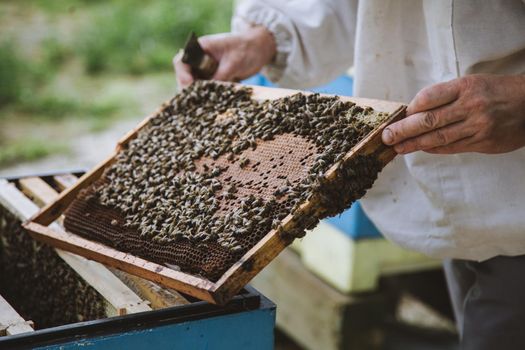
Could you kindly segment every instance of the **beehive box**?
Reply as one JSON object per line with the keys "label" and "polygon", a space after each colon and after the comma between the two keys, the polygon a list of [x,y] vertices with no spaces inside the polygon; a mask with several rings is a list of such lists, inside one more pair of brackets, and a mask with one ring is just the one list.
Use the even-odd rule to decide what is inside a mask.
{"label": "beehive box", "polygon": [[[203,348],[212,343],[217,350],[244,347],[256,349],[270,349],[273,345],[275,306],[251,288],[243,291],[225,307],[218,307],[205,302],[201,302],[132,275],[108,268],[100,264],[35,241],[21,228],[21,222],[37,211],[38,207],[53,200],[61,191],[75,183],[79,179],[73,174],[51,174],[43,176],[34,176],[0,181],[0,349],[36,348],[72,348],[80,346],[92,348],[114,348],[141,349],[148,345],[159,349],[184,348]],[[61,220],[52,226],[61,227]],[[242,332],[242,337],[233,333],[238,331]]]}
{"label": "beehive box", "polygon": [[[75,187],[64,193],[25,226],[37,239],[157,282],[207,301],[224,304],[293,240],[324,217],[337,214],[366,192],[383,166],[393,158],[395,152],[381,144],[380,133],[385,126],[403,116],[404,105],[390,102],[299,93],[288,90],[200,82],[185,90],[144,121],[120,142],[114,154],[82,178]],[[66,231],[47,227],[64,212]]]}
{"label": "beehive box", "polygon": [[[0,276],[0,293],[8,303],[14,305],[23,318],[30,320],[37,330],[61,325],[150,310],[148,303],[137,295],[105,267],[95,262],[90,262],[83,258],[66,252],[58,251],[49,246],[34,240],[23,230],[21,223],[38,211],[37,205],[24,195],[13,183],[0,179]],[[35,180],[21,179],[24,190],[30,191],[35,188]],[[49,186],[50,196],[49,201],[57,196]]]}

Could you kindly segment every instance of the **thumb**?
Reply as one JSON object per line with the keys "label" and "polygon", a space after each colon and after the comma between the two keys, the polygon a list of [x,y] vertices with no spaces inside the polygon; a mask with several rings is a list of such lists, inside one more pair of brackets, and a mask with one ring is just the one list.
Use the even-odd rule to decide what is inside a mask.
{"label": "thumb", "polygon": [[230,60],[226,58],[223,58],[219,63],[218,69],[217,70],[212,78],[212,79],[216,80],[227,81],[231,81],[235,79],[235,63]]}
{"label": "thumb", "polygon": [[217,61],[221,61],[220,60],[226,50],[227,46],[227,33],[221,33],[217,34],[207,35],[199,38],[198,41],[204,51]]}
{"label": "thumb", "polygon": [[182,52],[180,52],[173,58],[173,63],[176,75],[177,85],[179,89],[184,88],[188,86],[192,83],[194,79],[191,72],[191,68],[187,65],[182,62]]}

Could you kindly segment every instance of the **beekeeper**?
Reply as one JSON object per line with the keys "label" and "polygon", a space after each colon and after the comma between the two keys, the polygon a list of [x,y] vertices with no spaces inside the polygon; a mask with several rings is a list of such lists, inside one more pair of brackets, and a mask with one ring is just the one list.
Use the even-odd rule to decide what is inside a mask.
{"label": "beekeeper", "polygon": [[[445,268],[464,349],[525,349],[525,0],[482,1],[468,0],[370,0],[366,1],[348,0],[245,0],[236,9],[231,33],[206,36],[199,39],[205,50],[220,63],[214,79],[233,80],[245,78],[261,70],[271,80],[283,87],[306,88],[328,82],[354,66],[354,96],[408,102],[407,118],[386,128],[382,135],[384,144],[392,145],[400,155],[384,169],[374,186],[362,201],[365,211],[385,236],[403,246],[439,258],[450,259]],[[174,61],[179,84],[184,87],[193,81],[189,68],[176,57]]]}

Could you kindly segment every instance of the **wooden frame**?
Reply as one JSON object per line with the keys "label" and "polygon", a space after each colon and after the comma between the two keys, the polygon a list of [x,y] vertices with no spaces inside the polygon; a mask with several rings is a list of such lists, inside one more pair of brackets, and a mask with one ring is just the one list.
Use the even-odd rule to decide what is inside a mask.
{"label": "wooden frame", "polygon": [[[272,230],[231,267],[215,282],[172,269],[120,251],[97,242],[91,241],[68,232],[57,226],[51,227],[52,222],[57,220],[81,190],[95,182],[107,167],[111,165],[120,148],[136,136],[139,130],[146,126],[149,120],[162,110],[164,104],[158,111],[149,116],[120,140],[115,151],[108,158],[82,177],[76,185],[62,192],[54,202],[50,203],[39,213],[23,225],[34,238],[57,247],[144,278],[212,303],[223,304],[229,300],[286,247],[293,241],[293,236],[286,234],[301,224],[299,219],[308,216],[317,216],[321,209],[311,200],[304,202],[294,214],[290,214],[283,220],[280,228]],[[381,140],[381,131],[389,124],[404,117],[405,106],[399,103],[360,98],[342,97],[342,100],[355,102],[359,105],[372,107],[377,111],[387,113],[390,117],[351,150],[343,159],[343,163],[350,161],[356,156],[376,153],[380,161],[386,164],[395,157],[395,153],[391,148],[384,145]],[[261,100],[281,98],[295,93],[299,91],[253,86],[253,98]],[[339,164],[335,164],[326,172],[325,177],[327,184],[335,180]]]}
{"label": "wooden frame", "polygon": [[[97,291],[106,301],[105,307],[107,316],[112,316],[129,314],[151,310],[147,303],[138,296],[120,280],[115,276],[103,265],[68,252],[57,249],[56,253],[63,260],[83,279]],[[29,194],[35,201],[34,203],[16,188],[14,185],[4,180],[0,179],[0,203],[15,216],[23,222],[40,209],[35,203],[45,204],[56,198],[57,194],[49,185],[39,178],[35,177],[21,180],[21,186],[24,192]],[[53,229],[58,229],[61,227],[57,224],[52,224]]]}
{"label": "wooden frame", "polygon": [[33,323],[30,321],[25,321],[7,301],[0,295],[0,337],[5,336],[20,334],[34,331],[33,327]]}
{"label": "wooden frame", "polygon": [[[103,283],[108,283],[114,287],[104,287],[103,290],[107,290],[112,288],[116,290],[122,290],[124,295],[129,295],[124,301],[117,293],[113,292],[107,292],[103,295],[117,295],[116,300],[113,300],[115,305],[127,305],[127,308],[120,308],[118,314],[124,314],[148,311],[143,302],[131,295],[130,291],[122,288],[121,283],[108,273],[108,269],[102,265],[68,253],[58,250],[57,253],[72,267],[80,271],[85,271],[81,276],[98,290],[102,288]],[[152,282],[130,274],[114,269],[109,268],[109,271],[119,278],[127,286],[141,298],[149,302],[152,309],[160,309],[177,305],[181,305],[190,303],[184,297],[174,290],[165,289],[158,285]],[[34,176],[22,178],[18,180],[18,185],[26,196],[32,199],[34,203],[41,207],[53,201],[60,194],[40,177]],[[53,184],[59,191],[63,191],[70,187],[74,186],[79,179],[73,174],[66,173],[53,176],[51,180]],[[86,262],[92,265],[86,271]],[[61,217],[58,222],[62,226]]]}
{"label": "wooden frame", "polygon": [[[110,268],[109,270],[114,274],[135,293],[140,297],[148,301],[152,309],[159,309],[178,305],[189,304],[188,300],[174,290],[166,289],[155,283],[127,273],[122,271]],[[23,192],[36,203],[40,206],[50,203],[60,194],[40,177],[27,177],[19,179],[18,183]],[[57,187],[59,191],[63,191],[70,187],[74,186],[79,179],[73,174],[66,173],[66,174],[55,175],[52,179],[53,185]],[[98,277],[94,283],[101,283],[102,279]],[[139,308],[136,312],[144,311]],[[59,221],[62,226],[61,217]]]}

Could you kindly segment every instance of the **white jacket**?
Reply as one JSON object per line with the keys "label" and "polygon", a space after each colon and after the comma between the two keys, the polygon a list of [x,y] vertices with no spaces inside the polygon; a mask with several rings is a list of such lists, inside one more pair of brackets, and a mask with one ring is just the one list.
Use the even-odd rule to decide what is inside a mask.
{"label": "white jacket", "polygon": [[[234,31],[241,31],[249,23],[265,25],[275,35],[278,52],[275,63],[265,68],[265,74],[281,86],[304,88],[330,81],[353,65],[355,70],[354,94],[358,96],[398,101],[408,103],[421,88],[436,83],[475,73],[525,74],[525,0],[482,1],[476,0],[267,0],[244,0],[237,8],[232,24]],[[437,257],[483,260],[499,255],[525,255],[525,147],[511,153],[496,155],[469,153],[454,155],[433,155],[421,152],[398,157],[384,169],[374,186],[362,201],[365,210],[384,235],[401,245]]]}

